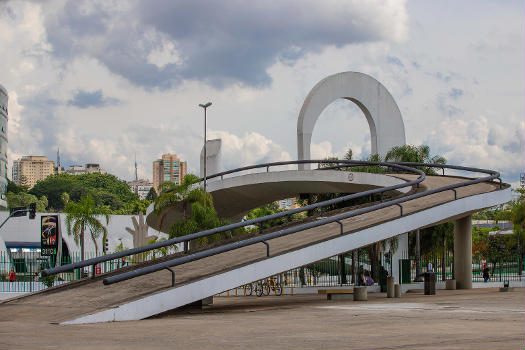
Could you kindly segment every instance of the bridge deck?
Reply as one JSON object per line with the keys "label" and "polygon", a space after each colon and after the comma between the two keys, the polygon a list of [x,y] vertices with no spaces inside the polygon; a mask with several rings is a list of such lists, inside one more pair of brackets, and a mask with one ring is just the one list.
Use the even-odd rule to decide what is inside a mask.
{"label": "bridge deck", "polygon": [[[171,288],[171,274],[167,271],[160,271],[155,273],[108,286],[102,284],[101,278],[30,295],[0,303],[0,321],[29,318],[36,321],[59,323],[84,315],[97,312]],[[174,268],[177,286],[263,259],[266,255],[266,246],[257,244],[185,264]],[[314,228],[269,241],[272,256],[339,236],[339,225],[335,223]],[[394,206],[351,218],[343,221],[345,233],[356,231],[399,217],[400,209]],[[454,191],[446,191],[407,202],[403,204],[405,215],[412,213],[454,200]],[[498,190],[500,186],[493,183],[481,183],[457,189],[458,199],[474,195]],[[435,176],[427,178],[419,190],[435,188],[462,181],[464,178]],[[398,175],[406,179],[412,179],[413,175]]]}

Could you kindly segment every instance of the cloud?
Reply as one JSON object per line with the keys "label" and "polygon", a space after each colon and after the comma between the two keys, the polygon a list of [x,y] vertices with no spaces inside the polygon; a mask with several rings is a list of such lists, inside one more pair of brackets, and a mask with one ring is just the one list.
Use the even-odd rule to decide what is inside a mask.
{"label": "cloud", "polygon": [[241,137],[225,131],[210,131],[210,139],[219,137],[222,141],[222,169],[233,169],[244,166],[262,163],[285,161],[292,160],[291,155],[287,152],[278,144],[272,140],[256,132],[247,132]]}
{"label": "cloud", "polygon": [[455,105],[449,102],[448,98],[451,97],[455,100],[457,100],[457,98],[450,95],[439,94],[437,97],[436,104],[437,107],[440,112],[448,116],[452,116],[457,115],[463,113],[463,110]]}
{"label": "cloud", "polygon": [[203,81],[219,87],[235,83],[240,83],[252,86],[268,86],[272,81],[266,70],[279,59],[290,64],[309,53],[331,46],[339,47],[354,43],[380,41],[401,41],[407,38],[408,28],[408,16],[404,0],[376,1],[353,1],[331,0],[320,2],[312,0],[303,1],[285,0],[277,2],[257,1],[248,5],[241,0],[223,1],[187,1],[157,0],[153,7],[150,1],[138,0],[133,2],[113,4],[109,2],[67,1],[62,8],[53,7],[49,11],[45,9],[47,37],[55,56],[61,58],[66,65],[74,57],[86,55],[97,59],[111,71],[127,79],[137,85],[149,88],[158,87],[165,89],[178,84],[185,79]]}
{"label": "cloud", "polygon": [[99,90],[91,92],[81,90],[77,90],[72,99],[67,102],[68,105],[77,107],[83,109],[92,107],[97,108],[118,104],[120,102],[118,99],[105,97],[104,98],[102,90]]}
{"label": "cloud", "polygon": [[456,100],[463,96],[464,95],[464,91],[460,89],[456,88],[452,88],[448,94],[448,96],[455,100]]}
{"label": "cloud", "polygon": [[525,153],[525,121],[511,116],[507,125],[492,123],[486,116],[480,116],[472,120],[464,120],[452,118],[447,118],[440,123],[438,129],[431,134],[428,141],[433,153],[443,155],[450,164],[459,164],[487,169],[496,169],[501,172],[505,180],[513,179],[523,171],[523,162],[517,160],[522,160]]}
{"label": "cloud", "polygon": [[391,64],[395,65],[401,68],[403,68],[405,67],[401,60],[397,57],[393,56],[387,56],[387,62]]}

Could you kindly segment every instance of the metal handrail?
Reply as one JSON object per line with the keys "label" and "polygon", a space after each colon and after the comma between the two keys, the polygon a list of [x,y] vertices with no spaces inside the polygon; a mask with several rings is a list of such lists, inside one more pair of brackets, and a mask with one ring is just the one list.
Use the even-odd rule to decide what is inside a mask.
{"label": "metal handrail", "polygon": [[384,166],[403,170],[420,175],[417,179],[399,184],[366,191],[337,198],[265,216],[199,232],[184,236],[178,237],[144,246],[126,250],[69,264],[46,269],[41,273],[45,276],[60,273],[88,266],[92,266],[94,272],[94,266],[100,263],[113,260],[163,247],[185,242],[195,239],[200,238],[250,225],[256,225],[263,222],[330,205],[357,198],[385,192],[395,190],[400,188],[416,186],[425,179],[425,174],[420,170],[412,168],[408,166],[385,162],[375,162],[344,160],[300,160],[296,161],[288,161],[267,163],[244,167],[215,174],[210,176],[210,178],[257,168],[294,164],[325,163],[331,164],[340,163],[339,167],[356,167],[365,165],[374,166]]}
{"label": "metal handrail", "polygon": [[269,240],[335,222],[339,222],[344,219],[346,219],[373,211],[396,205],[415,199],[441,192],[492,180],[497,178],[501,175],[495,171],[457,166],[448,166],[444,165],[411,163],[420,166],[446,168],[491,174],[489,176],[449,185],[395,199],[368,207],[362,208],[303,224],[266,234],[235,242],[182,257],[163,262],[105,278],[102,282],[106,285],[115,283],[159,271],[168,267],[173,267],[204,258],[259,243],[265,242]]}

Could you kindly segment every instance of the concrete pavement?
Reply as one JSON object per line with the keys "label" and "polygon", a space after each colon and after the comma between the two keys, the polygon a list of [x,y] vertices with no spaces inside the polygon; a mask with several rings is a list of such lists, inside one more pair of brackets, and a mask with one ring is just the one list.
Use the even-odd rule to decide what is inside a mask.
{"label": "concrete pavement", "polygon": [[[201,349],[391,349],[396,348],[419,349],[521,349],[525,343],[525,331],[523,327],[525,319],[525,290],[519,287],[512,292],[502,293],[493,288],[468,290],[438,290],[435,296],[425,296],[421,292],[404,294],[400,299],[387,299],[384,293],[370,293],[368,302],[356,302],[349,300],[327,301],[324,296],[312,295],[273,297],[216,297],[212,308],[204,311],[192,309],[181,310],[147,320],[98,324],[61,326],[36,318],[23,317],[18,319],[6,314],[2,319],[0,330],[0,349],[7,349]],[[31,311],[38,314],[38,305]]]}

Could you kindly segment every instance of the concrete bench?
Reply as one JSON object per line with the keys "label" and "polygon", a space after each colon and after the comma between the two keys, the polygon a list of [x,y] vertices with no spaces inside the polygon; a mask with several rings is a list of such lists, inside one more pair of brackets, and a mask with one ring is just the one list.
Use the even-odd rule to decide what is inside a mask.
{"label": "concrete bench", "polygon": [[352,299],[354,293],[353,289],[320,289],[319,291],[318,289],[318,294],[326,294],[327,296],[327,300],[349,299]]}

